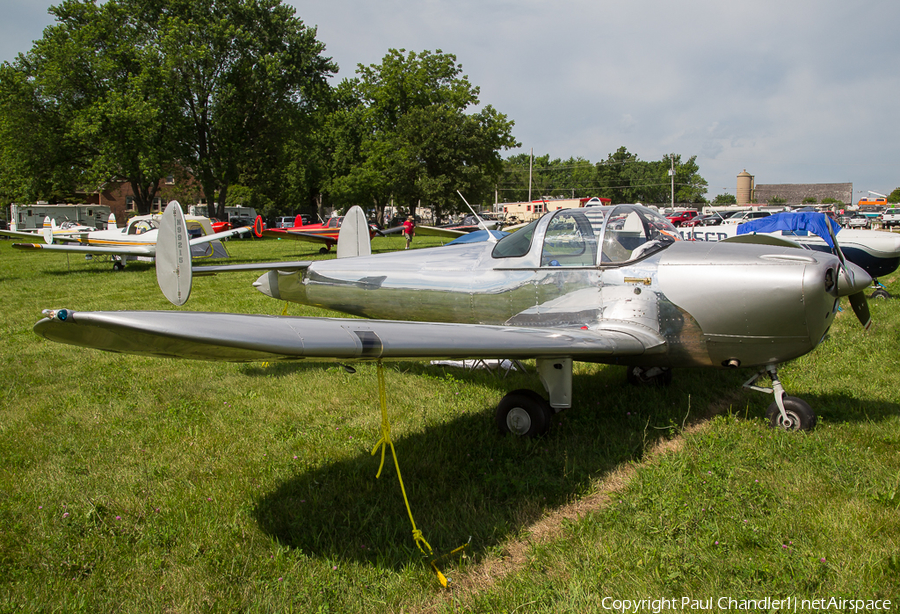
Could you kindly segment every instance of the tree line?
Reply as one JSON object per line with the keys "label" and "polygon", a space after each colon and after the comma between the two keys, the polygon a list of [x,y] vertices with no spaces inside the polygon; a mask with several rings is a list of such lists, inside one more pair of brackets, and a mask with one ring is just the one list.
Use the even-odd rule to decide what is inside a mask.
{"label": "tree line", "polygon": [[330,84],[338,69],[315,34],[282,0],[105,0],[67,0],[49,9],[56,20],[30,50],[0,67],[0,199],[6,202],[71,201],[100,190],[111,180],[130,183],[137,212],[147,213],[169,177],[193,194],[184,196],[216,204],[219,218],[235,199],[269,215],[359,204],[381,216],[390,202],[412,213],[420,203],[433,208],[438,216],[461,209],[458,189],[472,202],[514,201],[527,199],[529,166],[533,169],[533,193],[542,196],[607,196],[615,202],[665,202],[669,199],[673,161],[677,202],[702,202],[706,184],[693,157],[685,161],[675,154],[657,162],[642,162],[623,147],[596,165],[582,159],[530,161],[523,153],[504,160],[500,152],[522,146],[511,133],[515,122],[489,105],[480,106],[479,88],[470,83],[452,53],[390,49],[379,64],[358,66],[354,77]]}

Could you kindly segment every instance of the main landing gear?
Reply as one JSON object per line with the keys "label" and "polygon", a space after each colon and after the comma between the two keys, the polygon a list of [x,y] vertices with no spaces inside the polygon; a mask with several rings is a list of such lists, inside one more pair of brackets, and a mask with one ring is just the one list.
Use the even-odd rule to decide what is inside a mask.
{"label": "main landing gear", "polygon": [[496,424],[502,434],[511,433],[518,436],[535,437],[544,433],[549,429],[553,415],[560,411],[571,407],[572,389],[572,358],[561,359],[536,359],[537,368],[542,384],[549,394],[549,402],[538,393],[527,389],[519,389],[509,393],[498,404],[495,415]]}
{"label": "main landing gear", "polygon": [[[810,430],[814,428],[817,420],[816,416],[809,404],[799,398],[787,395],[777,376],[777,366],[771,364],[756,374],[743,385],[745,388],[774,395],[774,402],[770,404],[766,412],[766,416],[772,428],[781,428],[789,431]],[[765,374],[771,379],[772,388],[756,386],[757,380]]]}

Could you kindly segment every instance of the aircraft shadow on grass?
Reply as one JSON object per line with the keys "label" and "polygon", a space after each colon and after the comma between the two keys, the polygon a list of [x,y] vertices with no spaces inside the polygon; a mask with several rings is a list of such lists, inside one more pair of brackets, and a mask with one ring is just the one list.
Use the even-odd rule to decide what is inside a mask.
{"label": "aircraft shadow on grass", "polygon": [[[606,369],[613,373],[600,378],[600,396],[597,376],[575,375],[577,407],[557,415],[547,436],[533,440],[495,435],[492,407],[459,417],[410,435],[394,438],[400,466],[415,521],[437,554],[449,552],[472,537],[471,553],[482,555],[540,519],[546,511],[560,507],[590,489],[592,482],[628,462],[639,460],[654,442],[672,435],[682,426],[703,421],[715,414],[730,411],[742,418],[764,421],[765,405],[749,392],[729,396],[746,372],[682,371],[683,386],[669,388],[626,388],[617,369]],[[254,514],[262,530],[286,545],[313,556],[375,563],[382,567],[399,568],[418,555],[389,450],[381,478],[374,479],[381,458],[363,450],[355,457],[301,472],[258,500]],[[883,420],[900,413],[896,404],[861,401],[838,395],[814,399],[829,422]],[[693,392],[727,400],[688,408],[687,393]],[[484,375],[454,369],[456,379],[484,379]],[[364,447],[374,445],[380,434],[376,432]]]}

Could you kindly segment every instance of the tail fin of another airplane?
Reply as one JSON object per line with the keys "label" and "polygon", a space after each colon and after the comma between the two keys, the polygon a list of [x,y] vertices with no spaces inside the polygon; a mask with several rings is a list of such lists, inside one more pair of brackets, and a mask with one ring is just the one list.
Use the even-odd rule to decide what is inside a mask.
{"label": "tail fin of another airplane", "polygon": [[46,216],[43,222],[42,235],[45,241],[45,243],[49,245],[53,243],[53,232],[56,228],[55,220],[53,220],[48,216]]}
{"label": "tail fin of another airplane", "polygon": [[117,228],[117,223],[116,219],[115,214],[111,212],[108,218],[107,223],[107,229],[110,229]]}
{"label": "tail fin of another airplane", "polygon": [[157,282],[164,295],[171,303],[180,306],[186,303],[190,295],[192,283],[192,267],[190,241],[183,213],[178,201],[171,201],[165,210],[161,219],[158,232],[155,259]]}
{"label": "tail fin of another airplane", "polygon": [[345,215],[341,224],[337,244],[337,258],[341,258],[371,255],[370,227],[364,213],[359,206],[354,206]]}

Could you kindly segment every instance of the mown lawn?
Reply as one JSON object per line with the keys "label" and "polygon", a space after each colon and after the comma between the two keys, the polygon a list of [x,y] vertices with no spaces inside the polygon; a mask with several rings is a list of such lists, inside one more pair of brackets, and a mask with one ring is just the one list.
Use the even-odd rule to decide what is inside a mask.
{"label": "mown lawn", "polygon": [[[139,262],[116,274],[108,262],[86,262],[79,256],[17,252],[0,240],[0,331],[0,612],[541,612],[604,611],[610,599],[894,598],[900,597],[900,301],[872,302],[874,327],[864,333],[847,307],[820,348],[779,372],[789,393],[807,400],[820,416],[812,433],[784,433],[768,429],[763,416],[771,398],[739,387],[752,372],[680,370],[668,389],[637,389],[625,385],[624,368],[578,364],[574,381],[576,407],[558,416],[548,436],[533,441],[498,437],[493,426],[494,405],[508,389],[540,386],[534,372],[507,377],[413,363],[390,364],[386,372],[392,431],[415,523],[439,555],[472,540],[463,553],[437,561],[452,583],[445,590],[415,544],[392,463],[375,479],[380,459],[369,454],[381,435],[375,365],[361,364],[354,375],[328,364],[219,364],[123,356],[47,343],[30,331],[43,309],[172,309],[156,288],[153,266]],[[254,273],[197,278],[189,310],[281,314],[285,306],[251,289]],[[233,261],[317,258],[315,248],[291,241],[229,241]],[[291,304],[290,315],[328,315],[322,311]],[[375,242],[376,249],[399,249],[402,238]],[[884,280],[890,290],[900,293],[897,273]]]}

